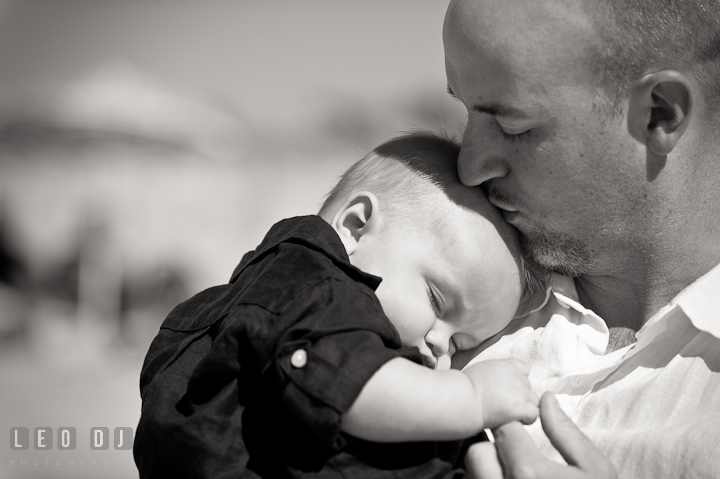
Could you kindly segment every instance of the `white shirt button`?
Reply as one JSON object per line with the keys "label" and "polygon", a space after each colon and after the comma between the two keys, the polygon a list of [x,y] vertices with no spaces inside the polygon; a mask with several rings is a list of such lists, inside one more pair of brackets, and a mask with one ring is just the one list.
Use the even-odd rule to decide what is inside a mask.
{"label": "white shirt button", "polygon": [[303,349],[298,349],[292,354],[290,362],[296,368],[300,368],[304,367],[307,363],[307,352]]}
{"label": "white shirt button", "polygon": [[576,375],[575,376],[571,376],[569,379],[571,386],[575,388],[580,388],[578,387],[582,386],[584,381],[582,376]]}

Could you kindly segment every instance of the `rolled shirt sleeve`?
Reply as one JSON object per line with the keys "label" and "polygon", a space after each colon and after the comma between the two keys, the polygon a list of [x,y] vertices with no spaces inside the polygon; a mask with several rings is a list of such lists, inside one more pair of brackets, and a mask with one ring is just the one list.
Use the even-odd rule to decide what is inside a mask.
{"label": "rolled shirt sleeve", "polygon": [[[339,434],[341,417],[352,405],[364,386],[378,369],[389,360],[401,356],[420,363],[423,359],[416,348],[403,349],[397,332],[384,314],[376,298],[356,286],[330,276],[302,291],[276,315],[257,305],[241,305],[227,317],[228,326],[222,334],[231,338],[216,338],[215,345],[226,350],[221,354],[226,358],[239,357],[243,365],[233,371],[245,370],[247,381],[242,381],[241,387],[258,387],[270,389],[269,393],[281,400],[283,408],[315,435],[325,447],[335,450],[342,446],[343,441]],[[223,344],[234,344],[238,349],[237,353],[231,348],[223,348]],[[252,376],[257,372],[263,377],[257,382]],[[248,365],[257,371],[248,371]],[[265,323],[258,327],[258,320]]]}

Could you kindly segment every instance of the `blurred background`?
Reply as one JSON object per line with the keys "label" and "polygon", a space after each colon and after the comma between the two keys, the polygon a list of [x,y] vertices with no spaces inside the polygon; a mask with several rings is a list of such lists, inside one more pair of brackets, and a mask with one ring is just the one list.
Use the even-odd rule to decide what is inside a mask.
{"label": "blurred background", "polygon": [[[130,451],[91,451],[90,427],[136,427],[140,412],[138,377],[144,355],[163,318],[174,305],[202,289],[226,282],[243,253],[255,247],[272,224],[285,217],[315,213],[340,173],[382,141],[415,127],[441,128],[452,133],[461,131],[465,111],[446,95],[441,31],[447,0],[0,0],[0,478],[137,477]],[[77,428],[76,451],[51,451],[10,450],[10,427],[69,427]]]}

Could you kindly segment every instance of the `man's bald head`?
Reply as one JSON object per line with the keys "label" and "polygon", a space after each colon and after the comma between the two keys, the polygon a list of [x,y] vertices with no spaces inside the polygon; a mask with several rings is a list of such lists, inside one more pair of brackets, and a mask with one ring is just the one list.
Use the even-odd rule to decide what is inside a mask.
{"label": "man's bald head", "polygon": [[[483,60],[487,69],[507,68],[508,64],[504,60],[510,55],[516,60],[512,66],[514,70],[508,74],[522,76],[526,75],[539,76],[545,71],[562,70],[567,76],[571,75],[586,83],[590,80],[590,68],[567,70],[567,62],[569,58],[578,63],[587,61],[588,53],[597,42],[597,36],[593,31],[593,22],[574,0],[452,0],[446,16],[444,34],[446,42],[449,36],[463,37],[467,48],[481,48],[488,56]],[[538,52],[542,52],[542,63],[537,62]],[[492,44],[492,49],[483,48]]]}
{"label": "man's bald head", "polygon": [[[559,59],[569,54],[582,53],[578,60],[588,66],[583,73],[603,91],[615,106],[619,106],[632,84],[645,74],[664,69],[674,69],[693,74],[699,81],[705,98],[713,114],[720,108],[720,2],[703,0],[587,0],[578,2],[567,0],[473,0],[451,2],[448,12],[449,18],[461,2],[463,7],[454,22],[454,29],[468,28],[482,31],[487,41],[493,42],[501,52],[503,43],[518,45],[517,32],[522,31],[523,39],[544,45],[549,68],[553,67],[553,55]],[[509,48],[506,54],[523,55],[523,50]],[[507,23],[497,21],[498,17],[508,19],[514,28],[503,28]],[[467,15],[469,10],[475,10],[479,15]],[[576,70],[567,74],[579,74]]]}
{"label": "man's bald head", "polygon": [[645,74],[664,69],[673,69],[692,73],[698,80],[710,114],[714,116],[720,106],[720,2],[713,0],[595,0],[581,3],[591,20],[599,40],[592,52],[593,71],[602,86],[616,105],[626,97],[630,86]]}

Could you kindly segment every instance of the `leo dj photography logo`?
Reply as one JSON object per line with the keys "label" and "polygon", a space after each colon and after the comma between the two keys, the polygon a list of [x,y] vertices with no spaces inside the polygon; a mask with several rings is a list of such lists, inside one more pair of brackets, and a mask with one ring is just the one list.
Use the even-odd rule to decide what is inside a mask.
{"label": "leo dj photography logo", "polygon": [[[77,432],[75,427],[59,427],[55,436],[51,427],[40,427],[34,428],[33,435],[31,440],[29,427],[12,427],[10,431],[10,445],[12,450],[25,450],[29,449],[32,441],[35,450],[52,450],[55,443],[58,450],[75,450],[77,445]],[[133,429],[129,427],[115,427],[111,438],[109,427],[92,427],[89,432],[89,444],[91,450],[108,450],[112,441],[113,449],[124,450],[131,450],[133,443]]]}

